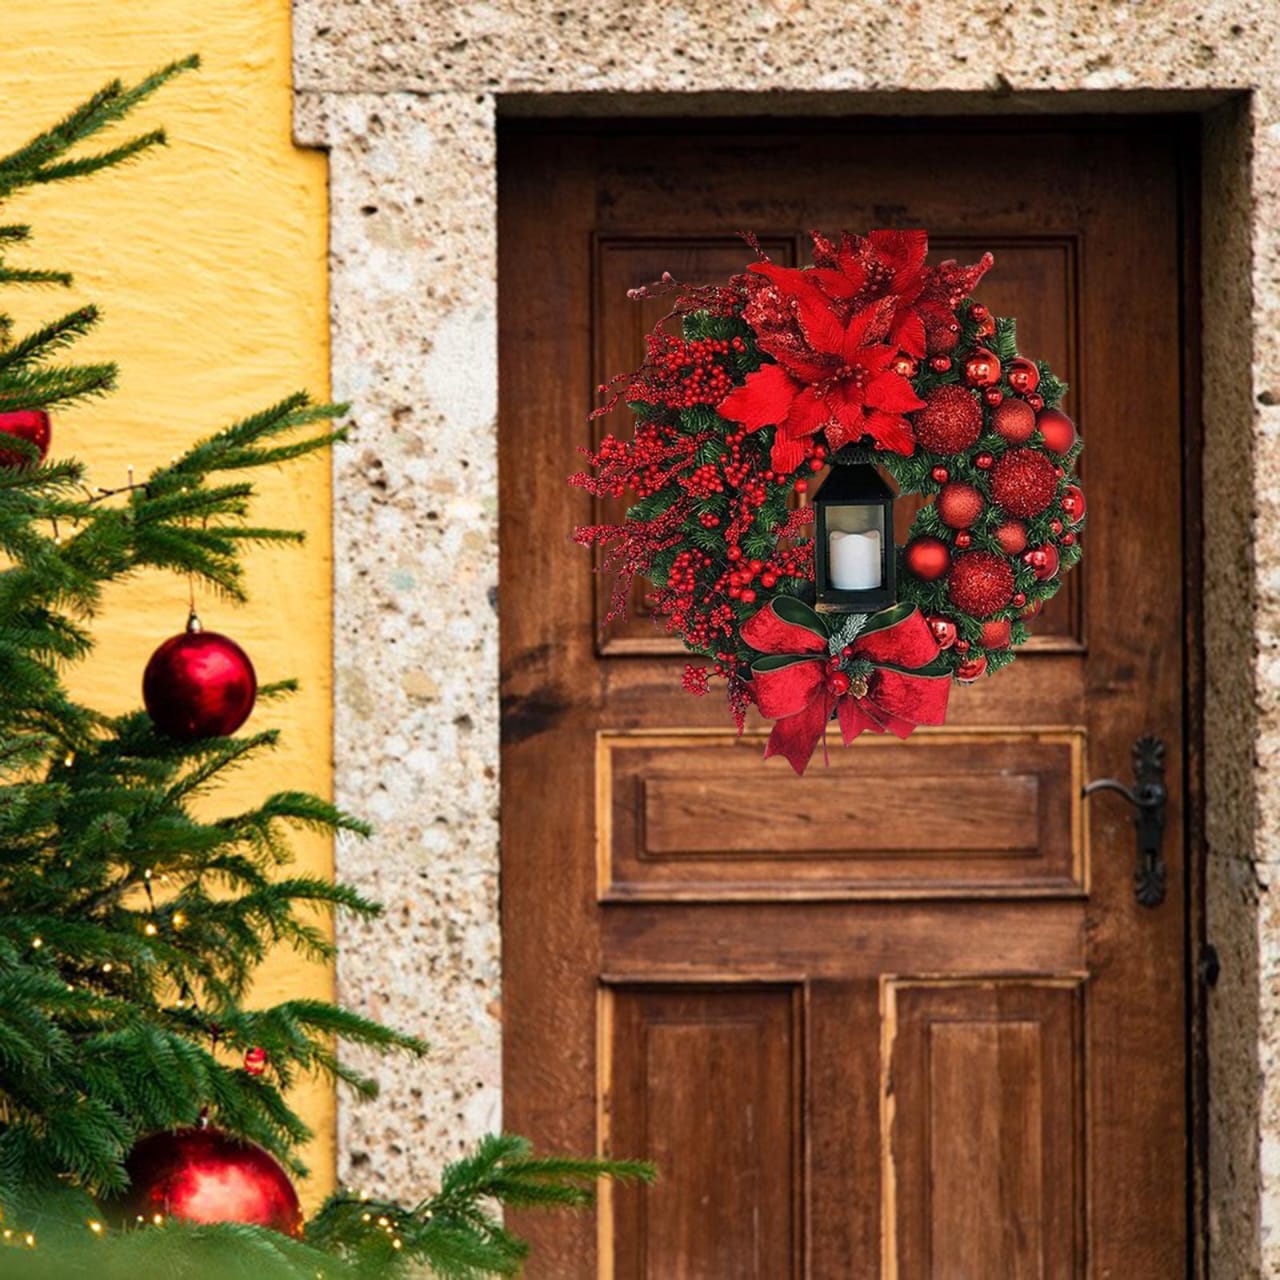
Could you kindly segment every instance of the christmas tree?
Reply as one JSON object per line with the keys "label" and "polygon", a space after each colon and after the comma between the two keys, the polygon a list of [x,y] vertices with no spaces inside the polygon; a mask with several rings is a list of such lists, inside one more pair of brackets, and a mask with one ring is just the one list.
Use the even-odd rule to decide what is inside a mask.
{"label": "christmas tree", "polygon": [[[516,1272],[526,1251],[501,1225],[498,1205],[585,1205],[599,1176],[649,1177],[643,1164],[534,1156],[521,1138],[494,1135],[442,1174],[438,1193],[408,1207],[339,1190],[303,1225],[290,1179],[303,1173],[294,1153],[309,1133],[288,1099],[298,1075],[318,1072],[365,1095],[375,1088],[339,1055],[339,1041],[416,1055],[429,1051],[424,1043],[321,1000],[300,998],[258,1008],[247,999],[256,966],[280,944],[326,959],[333,946],[313,916],[316,908],[376,916],[378,905],[327,879],[289,873],[291,830],[368,833],[364,823],[314,795],[283,789],[249,810],[209,818],[210,795],[231,770],[274,746],[274,730],[237,733],[252,707],[293,693],[291,683],[257,687],[250,659],[233,641],[198,627],[163,644],[146,667],[146,711],[109,717],[75,700],[64,676],[93,652],[92,623],[106,587],[148,569],[174,573],[234,601],[244,599],[244,549],[299,540],[293,531],[253,523],[254,468],[286,463],[342,437],[328,425],[344,411],[297,394],[195,443],[176,459],[113,487],[95,486],[80,463],[51,448],[51,412],[113,390],[115,365],[70,362],[67,351],[99,322],[95,308],[85,306],[22,335],[0,309],[0,902],[0,1268],[6,1274],[172,1276],[385,1276],[421,1268],[457,1278]],[[196,59],[172,64],[132,88],[115,82],[0,162],[0,206],[19,191],[112,168],[164,143],[155,131],[85,154],[79,149]],[[174,1190],[173,1168],[201,1161],[230,1183],[248,1209],[208,1213]],[[70,284],[66,274],[14,262],[31,229],[0,220],[0,287]]]}

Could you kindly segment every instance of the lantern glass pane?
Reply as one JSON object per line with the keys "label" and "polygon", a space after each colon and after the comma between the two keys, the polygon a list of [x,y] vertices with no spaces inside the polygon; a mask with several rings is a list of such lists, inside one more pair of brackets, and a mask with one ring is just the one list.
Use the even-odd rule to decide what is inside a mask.
{"label": "lantern glass pane", "polygon": [[886,509],[882,504],[833,504],[825,508],[825,535],[827,542],[825,589],[850,590],[872,590],[884,586],[884,550],[887,544]]}

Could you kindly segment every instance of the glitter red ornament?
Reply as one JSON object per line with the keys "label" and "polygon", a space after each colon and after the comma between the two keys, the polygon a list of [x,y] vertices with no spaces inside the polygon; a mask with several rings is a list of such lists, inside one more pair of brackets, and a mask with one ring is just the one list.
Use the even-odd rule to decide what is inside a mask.
{"label": "glitter red ornament", "polygon": [[1078,523],[1086,513],[1086,504],[1084,492],[1077,485],[1070,485],[1065,488],[1060,502],[1060,506],[1066,520],[1071,524]]}
{"label": "glitter red ornament", "polygon": [[958,631],[956,625],[951,619],[938,615],[928,615],[926,620],[935,641],[938,645],[940,650],[946,650],[954,645],[958,637]]}
{"label": "glitter red ornament", "polygon": [[967,448],[977,440],[982,428],[982,412],[972,394],[963,387],[951,384],[936,389],[927,396],[925,406],[911,415],[917,442],[934,453],[947,454],[959,452]]}
{"label": "glitter red ornament", "polygon": [[129,1154],[125,1166],[131,1185],[122,1195],[104,1203],[104,1210],[123,1227],[173,1216],[195,1223],[231,1222],[267,1227],[290,1236],[301,1236],[303,1222],[297,1194],[282,1166],[261,1146],[234,1138],[214,1127],[204,1127],[157,1133],[141,1139]]}
{"label": "glitter red ornament", "polygon": [[1026,526],[1020,521],[1015,519],[1009,519],[1000,524],[994,531],[994,536],[1002,551],[1009,555],[1019,554],[1027,548]]}
{"label": "glitter red ornament", "polygon": [[1046,455],[1033,448],[1021,448],[1009,451],[1000,458],[991,472],[991,492],[993,500],[1004,510],[1013,516],[1030,517],[1037,515],[1048,507],[1056,491],[1057,481],[1053,464]]}
{"label": "glitter red ornament", "polygon": [[[42,462],[47,456],[51,439],[51,428],[49,414],[43,410],[36,409],[0,412],[0,434],[6,434],[24,440],[38,449],[38,461]],[[33,461],[27,454],[17,450],[0,450],[0,468],[32,465]]]}
{"label": "glitter red ornament", "polygon": [[979,642],[985,649],[994,650],[1008,648],[1011,642],[1011,622],[1006,619],[993,619],[983,622]]}
{"label": "glitter red ornament", "polygon": [[954,350],[959,343],[960,325],[952,318],[943,318],[928,312],[924,318],[926,345],[927,352],[932,356],[944,355]]}
{"label": "glitter red ornament", "polygon": [[970,386],[979,387],[992,386],[1000,381],[1001,373],[1001,363],[994,353],[984,348],[979,348],[965,361],[965,377]]}
{"label": "glitter red ornament", "polygon": [[143,678],[143,697],[149,716],[160,731],[180,741],[233,734],[245,721],[252,710],[256,695],[256,676],[250,658],[240,646],[226,636],[203,631],[198,618],[192,612],[186,632],[170,638],[158,647],[147,664]]}
{"label": "glitter red ornament", "polygon": [[949,574],[947,584],[948,598],[957,609],[978,618],[988,617],[1008,605],[1014,590],[1014,574],[1008,559],[993,553],[978,550],[965,553],[955,559]]}
{"label": "glitter red ornament", "polygon": [[1057,549],[1051,543],[1040,547],[1029,550],[1023,554],[1022,559],[1032,570],[1038,580],[1045,581],[1055,576],[1058,572],[1060,561]]}
{"label": "glitter red ornament", "polygon": [[969,684],[974,683],[986,672],[987,660],[984,655],[976,655],[961,662],[956,671],[956,678],[960,683]]}
{"label": "glitter red ornament", "polygon": [[1006,379],[1013,390],[1021,395],[1027,395],[1036,391],[1040,380],[1039,370],[1033,361],[1022,357],[1018,357],[1009,362],[1006,372]]}
{"label": "glitter red ornament", "polygon": [[999,435],[1008,442],[1015,444],[1024,444],[1030,439],[1035,430],[1036,422],[1035,413],[1025,401],[1009,399],[1002,402],[991,415],[991,427]]}
{"label": "glitter red ornament", "polygon": [[943,523],[954,529],[967,529],[978,519],[984,508],[984,498],[977,488],[964,482],[948,482],[941,490],[936,500],[937,511]]}
{"label": "glitter red ornament", "polygon": [[945,576],[951,563],[950,550],[939,538],[923,537],[913,541],[906,546],[904,553],[904,563],[906,568],[917,577],[927,581],[933,581]]}
{"label": "glitter red ornament", "polygon": [[1046,409],[1038,414],[1036,424],[1042,435],[1045,448],[1057,455],[1065,454],[1076,444],[1077,434],[1074,422],[1069,416],[1057,409]]}

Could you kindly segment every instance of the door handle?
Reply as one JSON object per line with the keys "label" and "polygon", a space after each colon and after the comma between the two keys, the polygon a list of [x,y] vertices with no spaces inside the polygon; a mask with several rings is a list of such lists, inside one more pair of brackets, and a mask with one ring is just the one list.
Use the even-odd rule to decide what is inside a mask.
{"label": "door handle", "polygon": [[1168,793],[1165,781],[1165,744],[1160,738],[1149,735],[1137,738],[1131,751],[1136,786],[1130,787],[1113,778],[1102,778],[1087,783],[1082,790],[1083,798],[1102,791],[1113,791],[1123,796],[1133,806],[1137,853],[1134,881],[1136,899],[1144,907],[1154,907],[1163,903],[1166,893],[1167,870],[1162,851]]}

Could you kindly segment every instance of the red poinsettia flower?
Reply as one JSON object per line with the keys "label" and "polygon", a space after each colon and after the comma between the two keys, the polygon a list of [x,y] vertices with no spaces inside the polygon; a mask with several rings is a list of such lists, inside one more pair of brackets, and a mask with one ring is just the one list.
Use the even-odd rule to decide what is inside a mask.
{"label": "red poinsettia flower", "polygon": [[906,378],[888,368],[900,348],[883,341],[896,304],[892,297],[883,298],[842,320],[827,297],[805,278],[813,272],[797,273],[782,280],[794,326],[769,326],[759,345],[775,357],[778,363],[763,366],[718,404],[719,414],[754,431],[770,424],[777,427],[771,455],[771,467],[786,474],[796,469],[809,453],[807,438],[822,430],[832,451],[867,436],[879,447],[910,455],[915,440],[904,414],[923,405]]}

